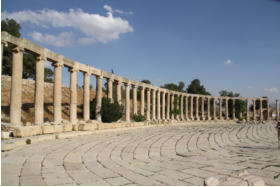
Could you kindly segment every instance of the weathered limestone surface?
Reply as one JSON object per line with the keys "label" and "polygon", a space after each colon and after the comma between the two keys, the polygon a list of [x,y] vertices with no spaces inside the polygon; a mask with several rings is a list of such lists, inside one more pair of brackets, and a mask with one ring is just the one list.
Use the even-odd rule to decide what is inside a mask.
{"label": "weathered limestone surface", "polygon": [[[82,131],[62,133],[55,135],[47,135],[32,137],[30,145],[25,145],[12,151],[2,152],[1,165],[1,185],[7,185],[126,185],[173,185],[204,185],[205,180],[210,177],[215,177],[219,184],[226,185],[280,185],[279,170],[280,157],[274,124],[244,125],[212,124],[198,125],[201,123],[196,121],[197,125],[193,124],[136,127],[132,128],[102,130],[98,131]],[[44,142],[33,143],[40,140],[41,136],[45,138]],[[22,139],[19,144],[25,144],[26,139]],[[248,174],[239,172],[245,170]],[[5,144],[7,149],[9,144]],[[105,129],[107,124],[103,125]]]}

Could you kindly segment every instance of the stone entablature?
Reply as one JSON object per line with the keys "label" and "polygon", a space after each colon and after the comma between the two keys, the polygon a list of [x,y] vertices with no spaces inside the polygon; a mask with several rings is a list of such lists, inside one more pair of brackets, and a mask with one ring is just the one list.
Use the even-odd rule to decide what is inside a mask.
{"label": "stone entablature", "polygon": [[[140,88],[141,94],[140,114],[145,115],[148,120],[174,120],[183,121],[194,120],[198,121],[203,120],[236,120],[235,114],[229,119],[229,110],[235,111],[235,107],[229,109],[228,101],[233,100],[233,107],[236,100],[247,100],[246,120],[256,120],[256,100],[260,100],[260,102],[269,102],[268,98],[223,97],[184,93],[180,92],[172,91],[152,85],[139,82],[94,68],[76,61],[74,61],[63,56],[55,53],[28,40],[23,38],[17,38],[12,36],[6,32],[2,32],[2,52],[7,43],[14,46],[12,63],[13,69],[12,74],[11,93],[10,116],[12,126],[21,126],[21,93],[22,79],[23,51],[29,52],[37,56],[36,71],[35,108],[35,124],[43,124],[43,113],[44,75],[44,61],[50,61],[54,67],[54,124],[60,124],[62,120],[61,114],[62,82],[62,67],[69,67],[70,77],[71,103],[70,104],[70,122],[74,125],[77,121],[77,72],[84,72],[84,108],[83,106],[84,121],[89,121],[89,94],[90,76],[96,76],[96,96],[97,100],[96,109],[96,115],[97,121],[101,122],[101,117],[100,113],[102,94],[102,82],[103,78],[107,79],[108,87],[108,97],[113,99],[113,88],[112,83],[116,82],[116,102],[121,103],[121,84],[125,85],[125,107],[126,121],[130,121],[130,90],[134,88],[133,95],[133,113],[136,114],[137,112],[137,89]],[[179,98],[178,107],[177,109],[181,109],[181,113],[175,118],[174,114],[170,114],[170,111],[174,109],[174,99],[175,95]],[[262,108],[262,103],[259,112],[259,121],[264,120],[263,113],[264,110],[269,111],[269,104],[267,109]],[[250,115],[249,106],[251,101],[253,101],[253,119]],[[216,109],[217,101],[219,101],[219,108],[218,115]],[[211,112],[210,101],[213,100],[213,109]],[[204,104],[207,100],[208,107],[205,111]],[[270,115],[266,115],[267,120]],[[190,108],[188,103],[190,101]]]}

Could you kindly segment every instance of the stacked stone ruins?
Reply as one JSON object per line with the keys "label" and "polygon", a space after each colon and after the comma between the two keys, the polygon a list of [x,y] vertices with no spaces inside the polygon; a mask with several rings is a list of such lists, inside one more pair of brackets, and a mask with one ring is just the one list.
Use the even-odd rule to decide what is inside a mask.
{"label": "stacked stone ruins", "polygon": [[[83,72],[83,120],[86,122],[90,120],[90,76],[96,76],[96,97],[97,101],[96,110],[96,117],[97,121],[101,122],[101,117],[100,113],[102,100],[102,80],[107,78],[108,91],[107,93],[112,102],[117,102],[121,104],[122,84],[125,86],[125,118],[128,123],[131,119],[130,102],[130,91],[132,88],[132,95],[133,114],[137,114],[137,91],[140,87],[140,114],[145,116],[148,121],[152,120],[165,121],[171,120],[186,121],[234,120],[240,116],[235,116],[235,104],[237,100],[243,100],[247,101],[247,110],[241,115],[248,121],[253,120],[258,121],[268,120],[269,102],[268,98],[224,97],[192,94],[173,91],[140,82],[138,82],[109,73],[69,59],[31,42],[26,39],[14,37],[5,32],[2,32],[2,56],[3,54],[3,47],[9,44],[13,46],[12,65],[10,116],[10,120],[11,126],[21,126],[22,87],[23,55],[24,50],[37,56],[36,71],[35,96],[35,124],[39,125],[44,123],[44,63],[47,61],[51,62],[54,69],[54,103],[54,123],[59,125],[62,121],[62,109],[61,105],[62,95],[62,67],[69,67],[70,77],[71,103],[70,104],[70,123],[74,124],[77,123],[77,72]],[[176,116],[169,112],[174,109],[174,101],[175,95],[179,100],[178,107],[181,113]],[[260,109],[256,111],[256,103],[258,99],[260,103]],[[253,112],[250,111],[250,102],[253,102]],[[263,108],[263,102],[267,103],[267,108]],[[116,92],[113,91],[113,84],[116,85]],[[232,101],[232,108],[229,107],[229,101]],[[219,103],[219,111],[216,110],[217,103]],[[277,107],[277,114],[279,114],[279,107]],[[233,115],[230,116],[230,110]],[[280,115],[277,115],[278,120]]]}

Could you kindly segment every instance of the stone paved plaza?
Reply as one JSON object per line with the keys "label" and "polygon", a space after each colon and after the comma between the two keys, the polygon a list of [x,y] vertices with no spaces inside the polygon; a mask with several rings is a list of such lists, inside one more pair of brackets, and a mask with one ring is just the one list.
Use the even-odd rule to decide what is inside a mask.
{"label": "stone paved plaza", "polygon": [[280,151],[277,147],[276,131],[273,124],[251,125],[211,125],[169,125],[126,129],[122,130],[97,132],[96,134],[68,139],[60,139],[23,146],[11,151],[2,153],[2,185],[202,185],[207,177],[218,175],[230,175],[235,172],[246,170],[253,175],[263,178],[266,185],[280,185]]}

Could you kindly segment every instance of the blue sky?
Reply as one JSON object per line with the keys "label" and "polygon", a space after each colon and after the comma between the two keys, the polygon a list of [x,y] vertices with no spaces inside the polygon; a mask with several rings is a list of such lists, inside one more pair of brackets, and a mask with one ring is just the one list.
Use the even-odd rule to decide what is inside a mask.
{"label": "blue sky", "polygon": [[[46,1],[36,0],[2,0],[2,17],[15,17],[20,23],[22,36],[30,40],[67,57],[106,71],[113,69],[116,74],[136,80],[149,79],[155,85],[159,86],[169,82],[177,83],[182,80],[187,86],[194,78],[199,78],[201,82],[212,95],[218,95],[218,91],[225,90],[233,91],[245,96],[269,96],[271,100],[280,99],[280,83],[279,79],[280,61],[280,1],[276,0],[168,0],[117,0],[81,0],[77,1],[63,0],[50,0]],[[63,74],[63,82],[68,85],[69,75],[65,67]],[[78,81],[82,84],[82,75],[79,73]]]}

